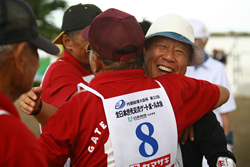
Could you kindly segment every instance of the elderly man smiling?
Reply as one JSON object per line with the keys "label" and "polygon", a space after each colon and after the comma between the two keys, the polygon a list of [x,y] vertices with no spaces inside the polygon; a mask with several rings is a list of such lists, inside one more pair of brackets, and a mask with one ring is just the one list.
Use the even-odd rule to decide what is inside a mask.
{"label": "elderly man smiling", "polygon": [[[194,44],[181,35],[176,33],[168,32],[159,33],[152,28],[156,25],[156,27],[160,26],[155,23],[154,23],[149,31],[147,37],[146,48],[147,49],[143,51],[146,53],[145,58],[145,63],[147,75],[151,77],[155,77],[166,74],[170,72],[174,72],[175,73],[185,75],[187,65],[197,65],[202,63],[204,59],[203,52]],[[179,100],[180,105],[175,105],[174,110],[178,111],[179,110],[186,111],[191,109],[191,106],[194,107],[194,105],[201,105],[193,99],[193,101],[188,101],[190,108],[188,109],[182,108],[183,104],[180,103],[184,102]],[[24,100],[24,103],[19,103],[23,107],[23,111],[27,114],[30,114],[31,110],[26,106],[24,104],[30,105],[31,98],[25,102],[25,97],[21,98],[21,101]],[[186,127],[187,124],[183,121],[180,120],[186,117],[178,113],[176,117],[176,120],[178,127]],[[191,32],[186,32],[186,34],[192,34],[188,36],[192,39],[193,37],[192,32],[192,28],[189,23],[185,25],[190,29],[187,29]],[[179,19],[179,23],[185,23],[185,20],[184,20],[178,16],[174,15],[169,18],[173,18],[175,20]],[[173,105],[181,95],[175,94],[176,96],[171,100],[170,100]],[[182,39],[190,43],[184,43],[180,41],[176,41],[175,38]],[[187,96],[188,95],[195,90],[188,91],[190,90],[185,90]],[[45,105],[43,105],[42,111],[38,116],[42,114],[44,110]],[[38,104],[32,106],[37,109]],[[174,38],[167,38],[166,35],[173,37]],[[31,91],[29,95],[35,96]],[[186,118],[194,116],[189,114]],[[37,99],[33,98],[34,101],[37,101]],[[204,111],[207,110],[204,106]],[[191,52],[193,55],[189,56]],[[182,83],[185,83],[184,79]],[[45,119],[44,123],[47,121]]]}
{"label": "elderly man smiling", "polygon": [[[188,66],[192,66],[201,65],[204,60],[204,53],[194,42],[194,33],[192,25],[185,19],[175,14],[166,14],[155,21],[149,29],[146,35],[145,50],[144,48],[145,69],[146,75],[152,78],[170,73],[174,73],[182,75],[185,75]],[[223,130],[216,118],[213,112],[202,117],[199,121],[194,124],[194,129],[195,139],[188,139],[186,143],[181,146],[183,162],[183,166],[195,166],[197,167],[202,165],[202,156],[205,155],[210,166],[220,166],[222,163],[228,166],[235,165],[236,160],[234,156],[231,152],[227,150],[227,144]],[[205,101],[211,99],[204,99]],[[178,118],[176,120],[178,123]]]}

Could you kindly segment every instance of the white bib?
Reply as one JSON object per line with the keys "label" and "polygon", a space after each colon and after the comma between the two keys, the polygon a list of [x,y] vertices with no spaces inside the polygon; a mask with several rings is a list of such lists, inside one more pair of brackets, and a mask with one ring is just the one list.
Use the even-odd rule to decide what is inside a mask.
{"label": "white bib", "polygon": [[92,75],[90,75],[82,77],[84,81],[86,81],[88,84],[94,77],[93,73]]}
{"label": "white bib", "polygon": [[[102,99],[107,121],[110,134],[113,151],[114,152],[115,166],[120,167],[124,166],[129,167],[150,167],[171,166],[175,164],[177,152],[177,131],[176,122],[173,110],[165,90],[160,83],[156,81],[161,87],[159,88],[141,91],[111,98],[105,99],[103,97],[100,93],[81,83],[77,85],[79,92],[81,87],[88,91],[89,91],[98,96]],[[108,162],[110,160],[108,156]]]}

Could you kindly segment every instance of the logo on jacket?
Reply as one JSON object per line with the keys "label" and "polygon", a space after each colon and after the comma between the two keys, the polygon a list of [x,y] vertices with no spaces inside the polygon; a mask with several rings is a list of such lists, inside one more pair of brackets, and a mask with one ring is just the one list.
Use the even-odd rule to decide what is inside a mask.
{"label": "logo on jacket", "polygon": [[120,109],[124,107],[125,105],[125,101],[123,100],[121,100],[117,102],[115,106],[115,109]]}

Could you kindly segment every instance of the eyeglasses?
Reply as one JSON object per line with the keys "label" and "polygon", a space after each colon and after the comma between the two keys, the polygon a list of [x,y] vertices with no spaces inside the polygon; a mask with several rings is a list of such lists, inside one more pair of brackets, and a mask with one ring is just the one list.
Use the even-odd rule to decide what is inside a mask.
{"label": "eyeglasses", "polygon": [[90,44],[88,44],[86,48],[86,52],[89,54],[91,50],[94,52],[95,52],[95,53],[99,58],[99,54],[93,50],[92,49],[92,48]]}
{"label": "eyeglasses", "polygon": [[91,45],[89,43],[86,48],[86,52],[89,53],[91,49]]}

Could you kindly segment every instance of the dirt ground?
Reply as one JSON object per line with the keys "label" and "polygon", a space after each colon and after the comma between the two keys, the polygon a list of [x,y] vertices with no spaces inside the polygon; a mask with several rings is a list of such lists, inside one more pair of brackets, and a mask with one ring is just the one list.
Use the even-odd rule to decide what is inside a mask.
{"label": "dirt ground", "polygon": [[238,97],[236,97],[237,109],[237,110],[231,113],[230,114],[230,127],[234,134],[234,146],[232,150],[236,158],[237,162],[237,167],[250,167],[250,157],[249,153],[250,149],[250,98]]}
{"label": "dirt ground", "polygon": [[[231,113],[230,114],[230,127],[234,134],[234,143],[233,152],[236,158],[237,162],[237,167],[250,167],[250,157],[249,153],[250,149],[250,98],[242,97],[236,97],[237,109],[237,110]],[[39,128],[38,124],[35,119],[31,116],[28,116],[20,112],[21,118],[24,122],[37,137],[39,136]],[[19,108],[18,101],[16,101],[15,105],[16,105],[19,110]]]}

